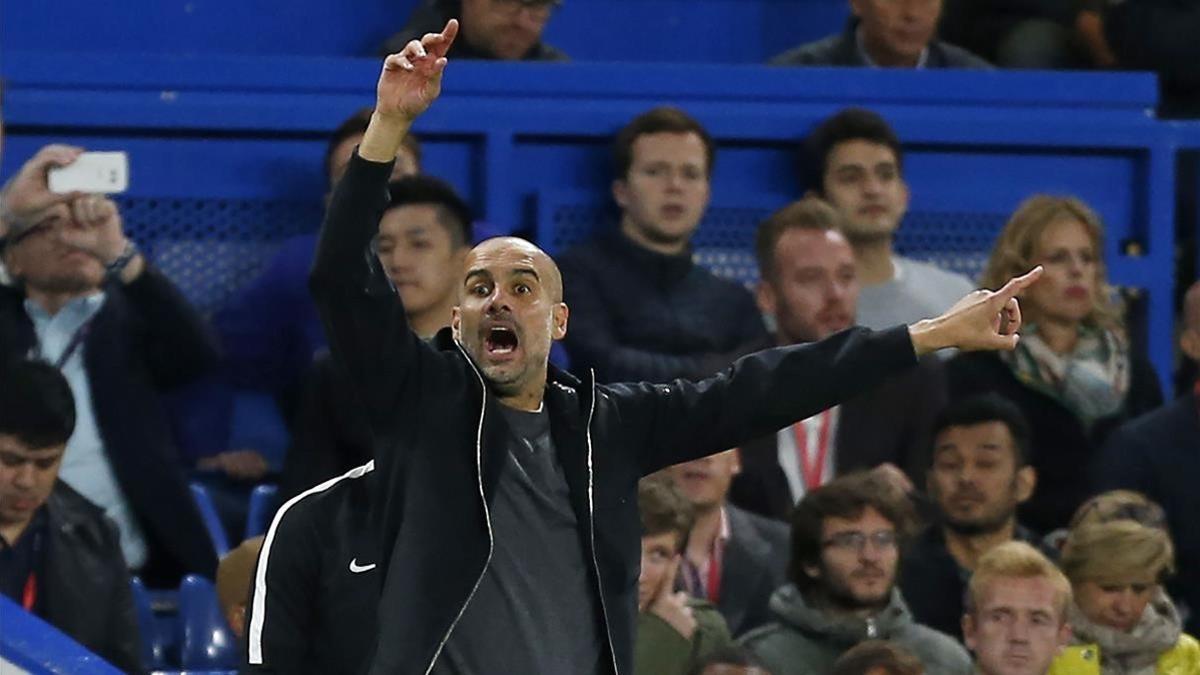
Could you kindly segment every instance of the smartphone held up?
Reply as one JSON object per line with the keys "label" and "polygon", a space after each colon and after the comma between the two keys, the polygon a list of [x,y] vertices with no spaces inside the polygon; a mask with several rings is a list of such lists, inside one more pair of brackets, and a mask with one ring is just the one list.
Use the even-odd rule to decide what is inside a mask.
{"label": "smartphone held up", "polygon": [[129,174],[128,157],[125,152],[85,152],[69,165],[50,169],[47,175],[49,191],[61,194],[75,192],[98,194],[109,194],[122,193],[128,189]]}

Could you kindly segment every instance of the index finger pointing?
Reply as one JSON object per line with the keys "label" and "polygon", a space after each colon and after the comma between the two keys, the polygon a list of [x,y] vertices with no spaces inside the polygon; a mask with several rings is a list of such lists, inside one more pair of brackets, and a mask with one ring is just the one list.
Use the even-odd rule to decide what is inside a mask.
{"label": "index finger pointing", "polygon": [[1011,279],[996,293],[1006,299],[1013,297],[1036,282],[1042,274],[1044,269],[1040,264],[1025,274]]}
{"label": "index finger pointing", "polygon": [[450,19],[441,33],[436,35],[433,39],[427,42],[428,49],[436,57],[440,57],[445,56],[453,43],[458,32],[459,26],[457,19]]}

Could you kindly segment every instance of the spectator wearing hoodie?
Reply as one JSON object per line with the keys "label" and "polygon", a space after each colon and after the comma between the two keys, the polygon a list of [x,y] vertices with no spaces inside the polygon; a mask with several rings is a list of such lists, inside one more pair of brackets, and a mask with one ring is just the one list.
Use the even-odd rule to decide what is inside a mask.
{"label": "spectator wearing hoodie", "polygon": [[878,474],[858,473],[842,477],[806,494],[797,507],[792,523],[792,555],[789,572],[790,583],[777,590],[769,603],[776,622],[746,634],[741,641],[777,675],[816,675],[830,672],[840,655],[868,638],[892,641],[915,654],[930,672],[967,675],[972,669],[967,651],[951,637],[915,622],[896,585],[900,543],[910,535],[915,518],[913,506],[899,489]]}

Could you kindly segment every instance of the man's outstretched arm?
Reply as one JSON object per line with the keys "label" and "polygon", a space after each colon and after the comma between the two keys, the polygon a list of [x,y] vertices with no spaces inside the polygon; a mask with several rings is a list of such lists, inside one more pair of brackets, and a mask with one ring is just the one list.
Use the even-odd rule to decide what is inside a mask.
{"label": "man's outstretched arm", "polygon": [[377,234],[379,220],[388,203],[387,184],[396,152],[416,117],[426,110],[439,93],[446,52],[457,33],[457,22],[452,19],[442,33],[426,35],[385,60],[378,83],[376,108],[358,152],[351,159],[347,171],[335,189],[320,234],[309,285],[327,333],[333,358],[346,370],[376,426],[391,421],[420,342],[410,328],[401,298],[377,271],[369,243]]}
{"label": "man's outstretched arm", "polygon": [[879,332],[856,327],[817,342],[771,349],[748,355],[720,374],[698,382],[679,380],[666,385],[614,385],[610,390],[617,398],[626,427],[648,435],[631,439],[630,447],[646,448],[646,455],[639,457],[644,473],[725,450],[785,427],[861,393],[895,373],[917,364],[916,357],[944,348],[967,350],[1013,349],[1016,345],[1022,317],[1016,297],[1042,274],[1040,268],[1011,281],[998,291],[975,291],[938,318]]}

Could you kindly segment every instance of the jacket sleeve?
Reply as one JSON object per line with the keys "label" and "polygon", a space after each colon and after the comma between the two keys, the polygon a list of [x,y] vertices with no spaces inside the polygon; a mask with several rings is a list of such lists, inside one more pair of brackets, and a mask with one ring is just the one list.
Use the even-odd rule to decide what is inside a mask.
{"label": "jacket sleeve", "polygon": [[113,663],[127,672],[142,672],[141,653],[141,640],[128,572],[124,576],[125,583],[118,588],[110,610],[109,625],[110,634],[109,649]]}
{"label": "jacket sleeve", "polygon": [[215,368],[219,357],[216,339],[204,320],[179,291],[165,276],[147,262],[145,270],[137,279],[121,288],[140,319],[140,349],[158,388],[171,388],[184,384]]}
{"label": "jacket sleeve", "polygon": [[104,558],[108,566],[107,576],[113,580],[112,593],[107,602],[107,612],[104,617],[107,634],[101,656],[125,672],[134,673],[143,672],[141,657],[141,641],[136,609],[133,598],[131,578],[120,549],[118,529],[114,523],[101,515],[104,530],[103,537]]}
{"label": "jacket sleeve", "polygon": [[[320,234],[309,285],[328,338],[332,357],[348,377],[365,409],[368,422],[377,430],[396,424],[402,395],[406,391],[417,393],[416,377],[409,377],[421,366],[416,362],[424,354],[426,366],[435,356],[410,328],[401,299],[381,272],[369,246],[388,201],[387,184],[392,164],[372,162],[361,158],[355,151],[344,176],[335,189]],[[428,394],[428,369],[423,369],[423,383]]]}
{"label": "jacket sleeve", "polygon": [[932,441],[931,435],[938,416],[948,403],[948,385],[944,364],[938,355],[930,355],[920,360],[917,370],[912,373],[917,384],[916,391],[920,399],[910,402],[912,411],[905,434],[906,445],[901,469],[907,474],[919,491],[923,491],[924,477],[930,465]]}
{"label": "jacket sleeve", "polygon": [[629,439],[629,447],[637,449],[643,475],[668,466],[723,451],[792,424],[847,399],[890,376],[917,363],[908,327],[901,326],[880,332],[854,327],[815,343],[769,349],[743,357],[723,372],[699,382],[677,380],[668,385],[616,385],[605,389],[615,397],[617,410]]}
{"label": "jacket sleeve", "polygon": [[372,456],[368,432],[358,415],[357,398],[334,369],[332,360],[319,356],[309,373],[304,388],[292,443],[286,454],[279,484],[279,499],[281,503],[309,488],[368,461]]}
{"label": "jacket sleeve", "polygon": [[313,635],[316,618],[314,603],[321,589],[320,543],[315,534],[299,516],[300,512],[284,508],[276,517],[260,551],[246,612],[247,659],[242,673],[305,673],[309,641],[317,637]]}
{"label": "jacket sleeve", "polygon": [[[698,379],[713,374],[749,350],[740,345],[728,353],[681,355],[644,349],[622,344],[613,327],[615,321],[609,304],[602,295],[600,288],[601,281],[594,275],[589,265],[575,261],[567,255],[560,263],[566,286],[566,301],[571,310],[570,324],[565,343],[574,367],[587,366],[594,367],[599,382],[639,381],[666,382],[676,378]],[[761,315],[749,318],[756,324],[743,331],[749,335],[765,336]]]}
{"label": "jacket sleeve", "polygon": [[683,675],[688,672],[692,657],[694,645],[658,616],[644,612],[638,615],[635,644],[634,667],[634,675]]}

